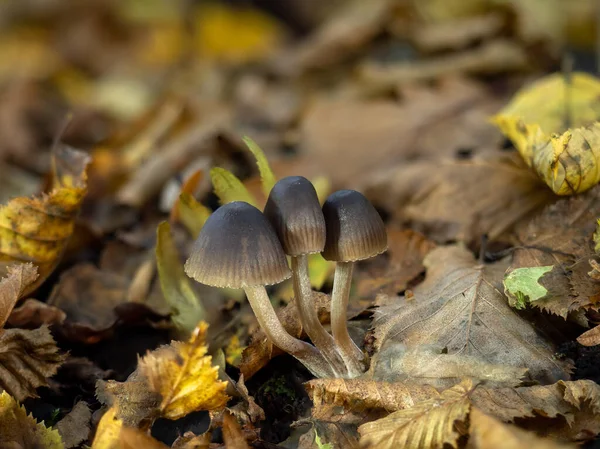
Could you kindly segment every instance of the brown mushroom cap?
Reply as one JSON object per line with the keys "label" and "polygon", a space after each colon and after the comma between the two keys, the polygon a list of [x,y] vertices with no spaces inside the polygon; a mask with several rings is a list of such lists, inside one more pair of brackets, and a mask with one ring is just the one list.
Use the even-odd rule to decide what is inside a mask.
{"label": "brown mushroom cap", "polygon": [[291,273],[283,250],[275,232],[268,221],[259,210],[245,202],[232,202],[221,207],[208,218],[194,244],[191,254],[184,266],[187,275],[201,283],[217,287],[241,288],[253,286],[276,284],[290,277]]}
{"label": "brown mushroom cap", "polygon": [[264,210],[265,215],[275,230],[286,254],[294,256],[321,252],[324,248],[326,228],[324,218],[315,188],[309,180],[300,176],[291,176],[282,179],[276,183],[271,191]]}
{"label": "brown mushroom cap", "polygon": [[326,224],[326,242],[323,257],[328,260],[342,262],[351,262],[370,258],[387,250],[387,235],[384,224],[380,216],[368,199],[358,192],[351,190],[343,190],[332,193],[327,199],[323,206],[323,212]]}

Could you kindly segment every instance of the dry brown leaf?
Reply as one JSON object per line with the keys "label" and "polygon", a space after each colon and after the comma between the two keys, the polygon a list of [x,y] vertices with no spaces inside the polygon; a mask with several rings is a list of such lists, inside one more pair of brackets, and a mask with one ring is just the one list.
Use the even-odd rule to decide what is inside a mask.
{"label": "dry brown leaf", "polygon": [[[378,380],[388,380],[377,376],[389,377],[409,368],[409,377],[435,377],[445,359],[451,360],[450,368],[456,369],[449,377],[459,377],[471,376],[489,381],[518,382],[519,375],[511,379],[511,371],[527,372],[529,377],[539,381],[552,382],[569,377],[567,364],[556,359],[550,345],[537,335],[532,326],[509,307],[503,294],[498,288],[506,266],[503,262],[491,265],[479,265],[468,250],[460,246],[437,247],[427,255],[424,262],[427,272],[425,281],[414,289],[412,298],[401,297],[393,299],[376,311],[373,323],[376,349],[380,350],[378,362],[373,361],[372,367]],[[398,348],[405,348],[407,360],[389,358]],[[444,349],[443,353],[429,351],[431,347]],[[457,358],[467,363],[458,366],[454,365]]]}
{"label": "dry brown leaf", "polygon": [[470,415],[469,438],[467,449],[494,449],[498,448],[513,449],[563,449],[574,448],[574,446],[560,444],[553,441],[540,439],[531,432],[527,432],[515,426],[507,425],[484,413],[476,407],[472,407]]}
{"label": "dry brown leaf", "polygon": [[79,444],[88,439],[90,428],[90,422],[92,413],[86,402],[80,401],[75,404],[72,410],[57,423],[56,427],[62,439],[65,448],[67,449],[77,447]]}
{"label": "dry brown leaf", "polygon": [[21,401],[28,397],[37,397],[36,390],[39,386],[48,386],[47,379],[55,374],[59,367],[65,359],[67,355],[59,353],[55,342],[48,328],[44,326],[34,330],[13,329],[5,330],[0,333],[0,388],[6,391],[17,400]]}
{"label": "dry brown leaf", "polygon": [[522,71],[528,69],[529,65],[526,53],[516,42],[505,39],[497,39],[484,44],[478,47],[460,52],[436,57],[421,61],[414,61],[383,65],[370,62],[363,63],[360,69],[360,73],[363,80],[371,85],[375,85],[382,89],[404,83],[411,83],[431,79],[436,79],[444,76],[462,74],[487,74],[504,73],[510,71]]}
{"label": "dry brown leaf", "polygon": [[518,245],[515,250],[509,272],[513,269],[525,267],[554,266],[552,270],[541,277],[538,283],[549,291],[545,297],[532,302],[531,305],[565,318],[571,311],[600,304],[600,282],[587,275],[590,270],[588,260],[595,255],[592,237],[596,227],[596,220],[600,215],[600,187],[596,187],[581,195],[561,199],[543,210],[531,221],[518,226],[517,231]]}
{"label": "dry brown leaf", "polygon": [[[441,81],[435,89],[414,87],[402,103],[380,100],[362,101],[349,99],[327,100],[316,100],[307,111],[300,130],[300,146],[303,154],[325,169],[333,184],[344,184],[353,178],[353,183],[358,184],[368,178],[368,174],[373,170],[411,158],[420,156],[419,150],[413,146],[416,138],[430,125],[445,117],[450,117],[472,104],[486,98],[486,93],[478,85],[466,80],[449,78]],[[439,153],[446,151],[445,146],[440,146]],[[345,164],[340,164],[339,160],[344,160]]]}
{"label": "dry brown leaf", "polygon": [[364,298],[374,298],[377,293],[381,293],[389,295],[394,295],[407,289],[408,283],[424,271],[423,259],[428,252],[434,248],[435,244],[420,233],[410,230],[388,230],[388,250],[385,255],[364,266],[357,277],[357,295]]}
{"label": "dry brown leaf", "polygon": [[[258,330],[252,337],[251,343],[244,349],[240,366],[240,370],[246,380],[250,378],[263,367],[273,358],[284,353],[282,350],[272,344],[262,330]],[[283,326],[289,334],[299,338],[305,338],[306,334],[303,331],[297,312],[297,306],[293,300],[284,308],[278,312],[278,316]],[[315,291],[313,295],[316,307],[318,311],[319,317],[322,323],[327,321],[329,313],[329,305],[330,301],[329,296]]]}
{"label": "dry brown leaf", "polygon": [[577,342],[584,346],[591,346],[600,345],[600,326],[597,326],[585,332],[577,338]]}
{"label": "dry brown leaf", "polygon": [[223,417],[223,424],[222,428],[223,434],[223,438],[227,449],[249,449],[246,439],[242,430],[234,417],[230,413],[225,413]]}
{"label": "dry brown leaf", "polygon": [[397,211],[398,218],[411,220],[414,227],[436,241],[443,242],[457,240],[478,242],[484,234],[492,239],[497,238],[529,214],[554,199],[553,195],[523,163],[518,156],[495,155],[466,161],[427,162],[406,165],[388,170],[372,180],[366,192],[371,196],[382,199],[389,210]]}
{"label": "dry brown leaf", "polygon": [[16,264],[8,267],[7,276],[0,280],[0,329],[2,329],[11,314],[15,305],[26,289],[30,285],[37,279],[37,268],[31,263],[26,264]]}
{"label": "dry brown leaf", "polygon": [[36,281],[28,286],[24,294],[30,293],[45,280],[57,264],[73,231],[76,216],[86,193],[86,167],[89,161],[89,155],[64,146],[56,149],[54,155],[53,190],[45,196],[30,198],[18,197],[0,208],[0,276],[5,275],[7,266],[16,262],[32,262],[37,266],[39,276]]}
{"label": "dry brown leaf", "polygon": [[361,444],[372,449],[389,449],[402,447],[408,449],[442,449],[446,444],[456,448],[459,435],[455,428],[455,421],[466,421],[471,405],[468,397],[473,387],[471,381],[466,381],[442,392],[439,397],[425,400],[416,404],[410,408],[394,412],[386,417],[360,426]]}
{"label": "dry brown leaf", "polygon": [[0,447],[10,449],[23,449],[27,448],[46,449],[63,449],[63,445],[58,431],[48,428],[42,423],[37,423],[35,419],[13,398],[6,392],[0,393]]}
{"label": "dry brown leaf", "polygon": [[228,408],[228,410],[239,420],[243,423],[256,423],[265,420],[265,411],[255,402],[254,397],[250,395],[244,381],[244,376],[242,373],[239,380],[235,385],[236,390],[245,401]]}
{"label": "dry brown leaf", "polygon": [[209,449],[211,438],[211,434],[208,432],[201,435],[195,435],[191,432],[187,432],[183,435],[178,437],[174,442],[171,447],[173,449]]}
{"label": "dry brown leaf", "polygon": [[366,421],[380,418],[386,414],[411,407],[415,404],[427,399],[440,397],[438,391],[430,385],[423,385],[396,383],[380,382],[358,379],[316,379],[305,383],[305,387],[313,403],[310,417],[321,421],[359,424]]}
{"label": "dry brown leaf", "polygon": [[26,328],[37,328],[43,325],[47,325],[62,324],[66,318],[66,314],[58,308],[32,298],[26,300],[19,306],[13,309],[8,319],[8,324],[13,327]]}
{"label": "dry brown leaf", "polygon": [[229,399],[225,393],[227,382],[218,381],[218,368],[211,365],[212,357],[207,355],[206,336],[207,324],[202,321],[194,331],[188,342],[173,342],[168,346],[164,346],[144,356],[139,362],[140,373],[147,379],[148,385],[151,390],[161,395],[162,400],[159,406],[161,416],[170,419],[178,419],[190,413],[200,410],[214,410],[223,408]]}
{"label": "dry brown leaf", "polygon": [[519,420],[522,425],[535,431],[541,435],[564,441],[584,440],[592,438],[600,432],[600,386],[591,380],[579,380],[577,381],[560,381],[552,385],[493,389],[481,386],[475,389],[471,396],[472,403],[485,413],[496,417],[505,422],[513,422],[517,418],[528,418],[528,421]]}

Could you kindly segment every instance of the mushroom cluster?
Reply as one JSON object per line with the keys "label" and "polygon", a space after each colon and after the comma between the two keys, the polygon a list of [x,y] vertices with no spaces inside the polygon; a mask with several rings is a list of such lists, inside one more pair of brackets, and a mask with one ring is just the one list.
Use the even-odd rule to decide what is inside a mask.
{"label": "mushroom cluster", "polygon": [[[378,255],[387,249],[387,235],[381,218],[370,202],[359,192],[348,190],[337,191],[328,197],[322,208],[313,185],[305,177],[293,176],[278,181],[271,191],[263,213],[246,202],[232,202],[221,207],[209,217],[195,242],[190,256],[185,265],[187,275],[201,283],[217,287],[240,288],[244,290],[260,326],[273,344],[296,358],[317,377],[354,378],[366,370],[366,356],[350,338],[346,316],[354,262]],[[331,335],[319,321],[308,271],[308,255],[320,252],[326,260],[336,261],[331,308]],[[278,319],[268,296],[265,286],[279,283],[291,276],[299,317],[312,345],[289,334]],[[291,257],[291,272],[286,255]]]}

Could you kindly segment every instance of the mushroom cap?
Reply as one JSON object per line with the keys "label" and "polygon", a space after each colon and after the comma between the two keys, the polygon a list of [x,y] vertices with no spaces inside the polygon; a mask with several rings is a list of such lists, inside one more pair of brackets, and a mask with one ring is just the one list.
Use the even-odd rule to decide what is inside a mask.
{"label": "mushroom cap", "polygon": [[184,266],[186,274],[200,283],[217,287],[241,288],[253,286],[276,284],[290,277],[291,273],[283,250],[275,232],[268,221],[258,209],[245,202],[238,201],[229,203],[219,208],[208,218],[195,242],[190,255]]}
{"label": "mushroom cap", "polygon": [[353,190],[340,190],[330,195],[322,207],[326,223],[326,242],[323,256],[326,260],[342,262],[351,262],[370,258],[387,251],[387,233],[383,222],[380,216],[368,199],[358,192]]}
{"label": "mushroom cap", "polygon": [[326,230],[325,221],[315,188],[309,180],[300,176],[291,176],[282,179],[276,183],[270,193],[264,210],[264,214],[275,230],[286,254],[293,256],[322,252],[325,245]]}

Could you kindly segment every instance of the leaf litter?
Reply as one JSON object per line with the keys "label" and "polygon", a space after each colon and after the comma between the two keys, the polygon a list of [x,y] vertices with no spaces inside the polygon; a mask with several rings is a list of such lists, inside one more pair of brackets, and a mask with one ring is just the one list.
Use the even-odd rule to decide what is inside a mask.
{"label": "leaf litter", "polygon": [[[227,2],[97,2],[80,6],[57,0],[48,5],[15,2],[0,6],[0,134],[0,279],[0,376],[3,447],[208,448],[284,447],[288,448],[485,447],[572,447],[600,435],[597,348],[600,341],[597,178],[597,78],[584,72],[595,46],[593,5],[479,0],[457,1],[337,0],[307,7],[302,1],[235,3]],[[314,184],[320,204],[336,189],[360,189],[385,219],[389,252],[355,264],[346,313],[350,335],[368,365],[363,375],[317,378],[268,339],[239,290],[214,288],[193,282],[182,269],[195,239],[218,206],[242,200],[262,208],[279,178],[304,175]],[[314,253],[308,256],[309,294],[325,332],[332,332],[337,265]],[[299,314],[293,281],[266,289],[285,331],[307,341]],[[572,70],[565,48],[578,47]],[[551,72],[563,60],[563,73]]]}

